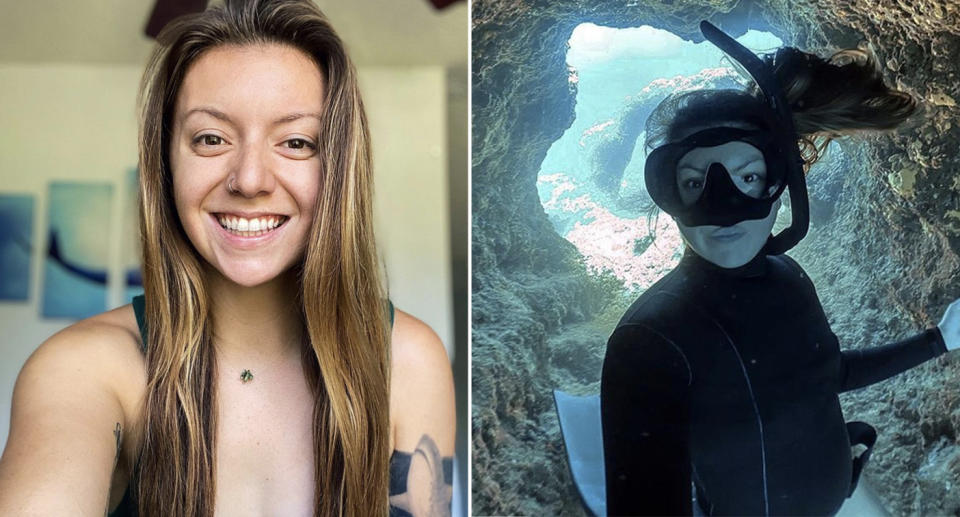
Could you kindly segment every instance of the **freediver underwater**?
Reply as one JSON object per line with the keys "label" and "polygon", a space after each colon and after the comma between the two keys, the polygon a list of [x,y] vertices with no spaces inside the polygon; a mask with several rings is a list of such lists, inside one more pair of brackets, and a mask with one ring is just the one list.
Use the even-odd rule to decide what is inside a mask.
{"label": "freediver underwater", "polygon": [[[653,202],[675,220],[687,245],[679,265],[643,293],[623,315],[607,342],[599,398],[554,394],[572,475],[587,508],[596,515],[834,515],[856,488],[878,433],[866,422],[845,422],[838,394],[877,383],[960,346],[960,300],[950,304],[937,325],[892,344],[842,352],[813,285],[801,266],[786,254],[807,232],[809,213],[804,174],[816,160],[818,147],[798,145],[816,135],[834,138],[855,131],[893,129],[913,113],[915,104],[910,96],[885,86],[870,60],[840,64],[788,47],[760,58],[708,22],[701,23],[702,34],[742,67],[754,81],[746,90],[700,90],[670,95],[647,119],[645,183]],[[771,233],[784,191],[789,190],[792,223],[775,237]]]}

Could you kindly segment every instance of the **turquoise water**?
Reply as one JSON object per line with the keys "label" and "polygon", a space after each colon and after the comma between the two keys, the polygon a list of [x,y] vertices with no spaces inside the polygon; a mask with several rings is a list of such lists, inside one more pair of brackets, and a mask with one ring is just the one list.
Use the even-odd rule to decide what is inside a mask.
{"label": "turquoise water", "polygon": [[[586,171],[577,166],[582,160],[583,149],[578,143],[585,130],[612,118],[624,107],[627,98],[636,94],[656,79],[692,75],[708,68],[729,67],[721,52],[709,42],[696,44],[667,32],[647,26],[627,29],[616,29],[583,23],[574,30],[567,56],[567,64],[576,71],[578,90],[573,124],[549,150],[541,167],[541,174],[565,172],[577,177]],[[749,31],[737,40],[755,52],[772,50],[782,45],[782,41],[769,33]]]}

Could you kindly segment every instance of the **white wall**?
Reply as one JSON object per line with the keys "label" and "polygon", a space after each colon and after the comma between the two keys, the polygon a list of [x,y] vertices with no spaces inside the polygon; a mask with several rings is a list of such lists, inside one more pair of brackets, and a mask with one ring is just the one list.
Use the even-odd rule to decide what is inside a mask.
{"label": "white wall", "polygon": [[375,171],[375,213],[378,243],[386,265],[391,299],[397,307],[425,321],[438,333],[447,348],[448,355],[453,358],[453,321],[447,167],[447,107],[446,73],[443,67],[417,68],[382,68],[360,69],[360,82],[371,126]]}
{"label": "white wall", "polygon": [[[32,194],[35,198],[34,249],[31,266],[30,298],[27,302],[0,301],[0,445],[7,442],[12,391],[16,376],[27,357],[45,339],[73,321],[40,318],[41,254],[46,248],[47,209],[46,200],[48,184],[53,180],[107,181],[115,185],[109,270],[111,274],[107,305],[110,309],[130,302],[122,299],[120,233],[125,174],[137,161],[135,100],[142,67],[74,64],[32,65],[0,63],[0,193]],[[445,73],[442,67],[377,67],[360,69],[361,84],[372,129],[376,175],[376,214],[381,250],[389,275],[391,296],[396,306],[426,321],[438,332],[452,358],[453,329],[447,187]]]}

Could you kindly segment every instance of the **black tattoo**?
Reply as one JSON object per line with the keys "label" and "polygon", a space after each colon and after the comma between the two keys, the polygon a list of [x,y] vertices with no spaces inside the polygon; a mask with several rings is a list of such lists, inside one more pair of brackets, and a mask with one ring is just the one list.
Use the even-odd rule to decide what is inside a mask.
{"label": "black tattoo", "polygon": [[111,469],[111,485],[107,492],[107,500],[104,515],[106,517],[109,515],[110,503],[112,488],[112,479],[117,467],[121,453],[122,435],[121,423],[117,422],[113,433],[115,437],[116,446],[115,461],[114,459],[113,469]]}
{"label": "black tattoo", "polygon": [[[430,437],[424,433],[413,453],[394,451],[390,463],[390,517],[446,517],[451,514],[453,463],[453,457],[441,457],[439,449]],[[408,478],[414,458],[425,462],[429,472],[429,487],[408,487]],[[422,507],[425,502],[428,509],[425,515],[413,515],[413,507]],[[422,502],[423,498],[429,499]]]}

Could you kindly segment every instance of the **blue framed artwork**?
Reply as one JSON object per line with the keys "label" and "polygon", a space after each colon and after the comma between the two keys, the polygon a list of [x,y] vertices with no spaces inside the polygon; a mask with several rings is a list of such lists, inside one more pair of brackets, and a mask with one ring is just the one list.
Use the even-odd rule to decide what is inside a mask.
{"label": "blue framed artwork", "polygon": [[29,296],[30,274],[30,264],[33,247],[33,226],[34,196],[5,194],[0,196],[0,300],[27,300]]}
{"label": "blue framed artwork", "polygon": [[110,218],[112,208],[113,186],[107,183],[50,182],[48,204],[49,208],[47,253],[44,262],[44,280],[41,316],[53,318],[85,318],[104,311],[106,303]]}

